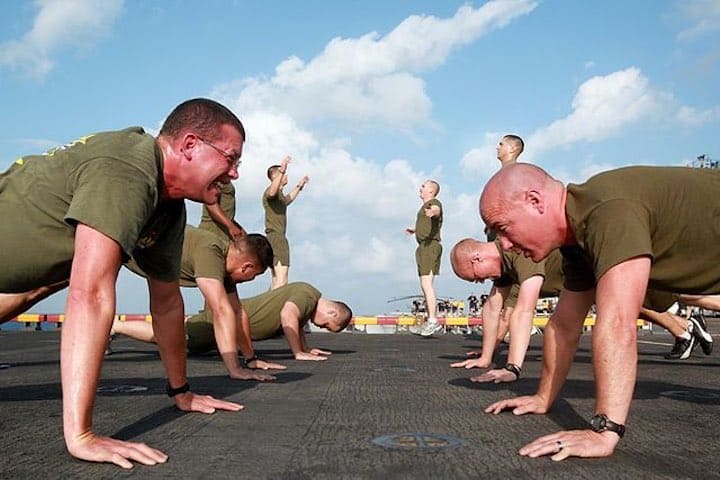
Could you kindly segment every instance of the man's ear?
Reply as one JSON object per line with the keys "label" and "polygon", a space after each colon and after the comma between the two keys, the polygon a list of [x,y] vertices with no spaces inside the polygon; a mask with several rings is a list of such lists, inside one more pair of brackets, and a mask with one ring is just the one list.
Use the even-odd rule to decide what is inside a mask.
{"label": "man's ear", "polygon": [[243,273],[255,269],[255,265],[253,262],[247,261],[245,262],[243,262],[241,266],[241,270]]}
{"label": "man's ear", "polygon": [[199,138],[195,134],[188,132],[183,135],[180,146],[182,154],[188,159],[192,159],[192,153],[193,149],[197,147],[199,143]]}
{"label": "man's ear", "polygon": [[541,192],[537,190],[528,190],[525,195],[526,199],[530,204],[532,208],[536,209],[540,214],[543,214],[545,209],[544,200],[543,196]]}

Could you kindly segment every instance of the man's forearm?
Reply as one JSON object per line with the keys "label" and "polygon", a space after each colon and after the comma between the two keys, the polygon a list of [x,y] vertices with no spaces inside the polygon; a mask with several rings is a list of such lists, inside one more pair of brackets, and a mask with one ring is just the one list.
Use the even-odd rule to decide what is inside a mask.
{"label": "man's forearm", "polygon": [[563,320],[556,312],[550,319],[544,331],[543,364],[538,391],[538,395],[545,399],[547,408],[552,404],[564,384],[578,346],[581,330],[578,326]]}
{"label": "man's forearm", "polygon": [[529,344],[534,316],[534,310],[532,311],[516,307],[510,319],[509,332],[510,330],[510,345],[508,355],[508,363],[522,367]]}
{"label": "man's forearm", "polygon": [[115,310],[114,291],[99,295],[76,291],[71,288],[66,305],[66,314],[61,341],[61,375],[63,398],[63,422],[66,441],[76,440],[91,430],[92,424],[92,412],[103,356]]}
{"label": "man's forearm", "polygon": [[495,305],[489,305],[486,303],[482,310],[482,325],[483,329],[482,340],[482,347],[481,358],[488,360],[488,361],[492,359],[495,349],[497,333],[499,328],[501,309],[496,307]]}
{"label": "man's forearm", "polygon": [[611,420],[624,424],[628,416],[636,379],[637,363],[637,334],[635,319],[625,319],[617,318],[598,318],[593,329],[593,361],[597,386],[596,412],[606,414]]}
{"label": "man's forearm", "polygon": [[216,312],[213,312],[213,326],[218,350],[229,373],[233,372],[240,368],[240,364],[238,358],[238,344],[237,346],[238,330],[234,312],[229,307],[220,309]]}
{"label": "man's forearm", "polygon": [[165,308],[158,308],[151,306],[154,333],[162,361],[165,368],[168,381],[172,387],[179,387],[187,382],[186,361],[186,341],[184,325],[184,304],[178,290],[179,299],[175,299],[172,303]]}

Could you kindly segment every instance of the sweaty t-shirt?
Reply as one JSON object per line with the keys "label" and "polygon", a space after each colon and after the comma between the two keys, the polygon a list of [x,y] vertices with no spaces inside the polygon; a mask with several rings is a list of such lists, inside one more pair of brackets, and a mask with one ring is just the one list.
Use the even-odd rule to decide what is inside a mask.
{"label": "sweaty t-shirt", "polygon": [[133,255],[151,277],[165,281],[178,279],[185,218],[185,208],[183,200],[161,201],[162,181],[162,155],[153,138],[138,127],[118,131],[93,134],[42,155],[22,157],[0,177],[0,266],[0,292],[8,293],[23,292],[69,278],[74,250],[75,225],[82,223],[113,239],[120,245],[125,259]]}
{"label": "sweaty t-shirt", "polygon": [[[441,240],[440,233],[443,221],[443,214],[441,202],[435,198],[433,198],[424,203],[419,210],[417,215],[415,227],[415,237],[418,244],[423,244],[432,241],[440,242]],[[441,212],[433,217],[429,217],[425,214],[425,210],[433,206],[438,206]]]}
{"label": "sweaty t-shirt", "polygon": [[[197,287],[197,278],[204,278],[216,279],[223,282],[225,291],[229,293],[235,292],[235,284],[227,274],[226,265],[226,258],[229,247],[229,240],[225,237],[221,237],[208,231],[187,225],[185,231],[185,235],[182,252],[180,276],[180,285],[184,287]],[[143,270],[132,259],[126,266],[132,271],[142,276],[147,276]]]}
{"label": "sweaty t-shirt", "polygon": [[300,313],[301,322],[310,318],[314,312],[321,295],[319,291],[309,284],[304,282],[293,282],[286,285],[250,298],[240,300],[248,316],[251,329],[252,340],[261,340],[274,336],[281,328],[280,313],[286,302],[290,302],[296,305]]}
{"label": "sweaty t-shirt", "polygon": [[[221,184],[220,195],[218,202],[219,207],[229,220],[233,220],[235,217],[236,206],[235,199],[235,188],[231,182]],[[229,236],[229,233],[225,226],[219,224],[211,217],[206,205],[203,206],[201,221],[198,226],[199,228],[210,231],[221,236]]]}
{"label": "sweaty t-shirt", "polygon": [[278,194],[272,198],[267,197],[267,188],[262,197],[262,204],[264,208],[265,216],[265,233],[278,233],[284,235],[286,234],[287,218],[286,214],[287,210],[287,206],[284,193],[280,190],[278,190]]}
{"label": "sweaty t-shirt", "polygon": [[565,286],[570,290],[579,291],[593,288],[595,282],[614,266],[638,256],[649,256],[652,261],[648,288],[669,292],[707,294],[720,293],[720,251],[717,247],[720,242],[720,203],[714,200],[720,191],[720,171],[713,169],[699,169],[679,167],[627,167],[598,174],[581,185],[570,184],[567,188],[566,214],[579,245],[560,248],[564,258]]}

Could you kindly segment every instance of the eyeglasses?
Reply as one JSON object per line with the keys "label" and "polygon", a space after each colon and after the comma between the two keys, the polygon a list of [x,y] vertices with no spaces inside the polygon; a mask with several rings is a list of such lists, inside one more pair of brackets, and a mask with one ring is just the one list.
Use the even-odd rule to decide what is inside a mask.
{"label": "eyeglasses", "polygon": [[227,153],[212,143],[203,138],[198,136],[197,138],[202,142],[214,149],[223,156],[232,168],[237,169],[241,163],[240,155],[236,154],[232,155]]}

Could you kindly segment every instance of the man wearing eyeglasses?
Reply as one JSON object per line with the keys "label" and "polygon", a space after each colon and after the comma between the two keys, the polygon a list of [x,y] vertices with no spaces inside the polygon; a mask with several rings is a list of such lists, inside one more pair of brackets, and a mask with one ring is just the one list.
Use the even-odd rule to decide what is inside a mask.
{"label": "man wearing eyeglasses", "polygon": [[180,410],[212,413],[218,409],[240,411],[240,405],[191,392],[187,381],[183,322],[184,306],[178,282],[186,214],[184,199],[210,204],[216,203],[221,185],[235,179],[245,138],[244,126],[229,109],[210,99],[193,99],[180,104],[169,115],[155,139],[138,127],[90,135],[43,155],[21,157],[0,178],[0,279],[0,323],[9,320],[51,294],[69,285],[61,345],[61,365],[64,437],[69,454],[88,461],[109,462],[131,469],[133,461],[149,465],[166,462],[167,455],[142,443],[128,442],[97,435],[92,428],[92,409],[104,352],[115,311],[115,286],[119,268],[131,255],[148,275],[150,307],[158,344],[168,379],[167,392]]}

